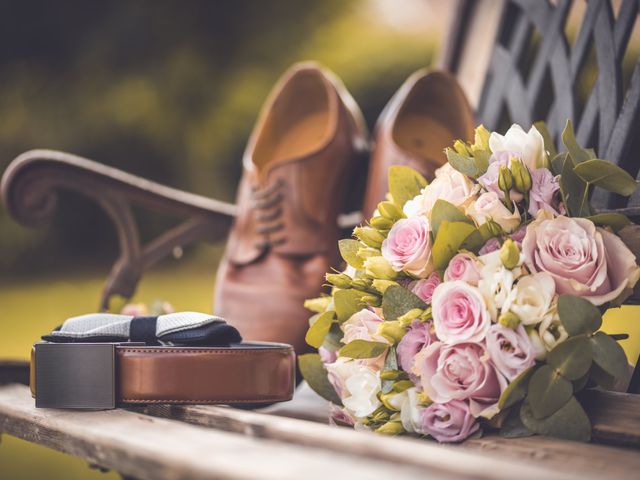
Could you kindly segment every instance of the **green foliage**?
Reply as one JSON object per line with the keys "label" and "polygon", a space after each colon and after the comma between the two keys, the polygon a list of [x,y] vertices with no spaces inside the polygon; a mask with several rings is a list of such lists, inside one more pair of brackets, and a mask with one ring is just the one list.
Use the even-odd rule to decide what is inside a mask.
{"label": "green foliage", "polygon": [[435,268],[438,270],[444,270],[450,261],[459,251],[461,246],[470,235],[477,231],[473,225],[465,222],[452,222],[444,220],[441,223],[432,248],[432,256]]}
{"label": "green foliage", "polygon": [[323,398],[337,405],[341,406],[342,402],[328,379],[327,372],[320,358],[319,354],[306,354],[298,356],[298,366],[303,377],[314,391]]}
{"label": "green foliage", "polygon": [[584,298],[567,295],[561,295],[558,299],[558,312],[561,322],[569,336],[579,335],[584,333],[589,334],[597,331],[600,327],[602,323],[602,318],[599,310],[590,302]]}
{"label": "green foliage", "polygon": [[438,199],[435,203],[431,212],[431,229],[434,237],[436,237],[441,224],[443,221],[454,222],[461,222],[473,225],[473,221],[469,218],[457,207],[446,200]]}
{"label": "green foliage", "polygon": [[581,406],[574,396],[570,396],[568,400],[563,406],[550,416],[543,418],[538,418],[533,412],[531,405],[525,402],[520,409],[520,417],[523,424],[527,429],[535,433],[570,440],[586,442],[590,440],[591,434],[591,424],[586,414]]}
{"label": "green foliage", "polygon": [[520,373],[507,387],[501,395],[498,404],[500,411],[508,408],[525,398],[527,391],[530,378],[536,372],[536,367],[532,367]]}
{"label": "green foliage", "polygon": [[[548,365],[557,371],[565,378],[573,381],[581,378],[588,373],[592,363],[593,355],[589,339],[586,335],[578,335],[580,336],[571,337],[554,348],[548,353],[547,360]],[[616,341],[612,340],[616,345]]]}
{"label": "green foliage", "polygon": [[540,419],[547,417],[555,412],[569,400],[573,393],[573,386],[569,381],[557,372],[547,365],[543,365],[534,373],[529,381],[527,399],[535,418]]}
{"label": "green foliage", "polygon": [[341,323],[349,319],[354,314],[361,310],[365,306],[362,300],[363,293],[354,289],[347,289],[343,290],[336,290],[333,295],[334,299],[334,307],[339,322]]}
{"label": "green foliage", "polygon": [[573,126],[571,120],[568,120],[562,133],[562,140],[575,164],[578,164],[584,162],[593,158],[592,153],[586,149],[582,148],[576,141]]}
{"label": "green foliage", "polygon": [[596,225],[604,227],[609,227],[615,232],[619,231],[626,226],[631,224],[630,220],[624,215],[619,213],[602,213],[589,216],[586,218],[590,220]]}
{"label": "green foliage", "polygon": [[412,168],[407,166],[394,165],[388,168],[388,180],[389,192],[395,204],[401,208],[407,201],[412,199],[419,194],[423,188],[427,185],[426,179],[418,172]]}
{"label": "green foliage", "polygon": [[331,327],[335,320],[335,312],[331,311],[329,311],[316,315],[306,334],[305,339],[308,345],[318,349],[323,343]]}
{"label": "green foliage", "polygon": [[593,159],[582,162],[575,166],[574,171],[580,178],[588,184],[597,186],[605,190],[625,196],[629,196],[634,193],[638,185],[634,178],[621,168],[614,164],[608,161],[599,159]]}
{"label": "green foliage", "polygon": [[343,346],[339,351],[340,356],[349,358],[360,359],[374,358],[380,356],[389,346],[388,344],[381,342],[375,342],[358,339],[350,342]]}
{"label": "green foliage", "polygon": [[359,270],[364,268],[364,262],[357,254],[361,246],[360,242],[356,240],[352,239],[341,239],[338,243],[340,253],[345,262],[349,265]]}
{"label": "green foliage", "polygon": [[448,161],[453,168],[473,179],[477,178],[485,173],[488,167],[488,155],[477,155],[472,157],[463,155],[457,152],[451,148],[447,148],[445,151]]}
{"label": "green foliage", "polygon": [[602,371],[615,380],[628,378],[629,373],[629,367],[625,353],[619,344],[610,336],[602,332],[598,332],[590,339],[593,353],[593,361]]}
{"label": "green foliage", "polygon": [[396,350],[396,346],[389,349],[385,361],[381,374],[382,381],[381,385],[381,389],[384,394],[391,392],[396,379],[399,377],[396,375],[392,378],[387,379],[383,378],[386,372],[387,376],[391,372],[398,372],[398,362]]}
{"label": "green foliage", "polygon": [[[533,126],[536,128],[543,138],[545,150],[547,151],[549,158],[553,158],[557,155],[557,151],[552,137],[545,123],[546,122],[535,122]],[[546,164],[545,167],[549,167]]]}
{"label": "green foliage", "polygon": [[392,285],[387,288],[383,294],[382,303],[383,315],[386,321],[395,320],[413,309],[424,309],[428,306],[417,296],[404,287],[397,285]]}

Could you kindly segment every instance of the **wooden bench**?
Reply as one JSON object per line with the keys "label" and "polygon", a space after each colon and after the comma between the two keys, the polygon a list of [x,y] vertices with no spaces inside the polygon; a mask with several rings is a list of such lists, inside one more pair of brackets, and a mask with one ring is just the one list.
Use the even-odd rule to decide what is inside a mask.
{"label": "wooden bench", "polygon": [[[640,465],[640,395],[591,391],[584,397],[593,426],[593,444],[582,444],[542,437],[507,439],[492,434],[451,447],[411,438],[389,438],[327,425],[328,405],[303,384],[291,402],[253,411],[211,406],[158,406],[89,412],[36,409],[27,387],[28,367],[23,363],[0,364],[0,431],[77,456],[93,464],[139,479],[222,478],[433,478],[539,479],[544,478],[637,478]],[[616,17],[609,1],[531,0],[458,0],[441,65],[457,75],[477,109],[479,119],[490,129],[503,128],[514,120],[524,125],[545,118],[556,140],[566,117],[574,121],[579,141],[638,176],[640,143],[640,70],[636,49],[631,77],[623,83],[622,63],[640,7],[637,0],[622,0]],[[56,189],[70,189],[98,202],[109,214],[118,232],[120,252],[103,293],[101,307],[107,306],[111,295],[131,296],[144,270],[177,248],[201,240],[218,241],[224,237],[235,213],[235,206],[165,187],[72,155],[35,150],[14,161],[4,179],[2,193],[9,213],[24,224],[35,224],[53,214]],[[132,204],[180,215],[185,222],[142,246],[131,210]],[[622,209],[638,220],[638,194],[627,204],[620,198],[597,191],[593,199],[599,209]],[[587,95],[577,90],[584,68],[591,60],[590,52],[595,51],[597,78]],[[579,18],[580,28],[572,45],[564,32],[571,13]],[[341,225],[348,227],[358,221],[358,213],[341,217]]]}

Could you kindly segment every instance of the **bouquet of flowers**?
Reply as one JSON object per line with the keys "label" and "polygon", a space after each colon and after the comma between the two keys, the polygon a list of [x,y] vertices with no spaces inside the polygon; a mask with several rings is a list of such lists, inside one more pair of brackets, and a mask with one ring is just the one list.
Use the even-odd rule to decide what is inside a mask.
{"label": "bouquet of flowers", "polygon": [[589,441],[592,427],[577,395],[581,390],[598,386],[608,388],[629,377],[629,364],[616,338],[599,331],[604,310],[618,306],[631,295],[640,273],[635,256],[619,234],[631,223],[620,213],[596,213],[588,202],[593,186],[625,196],[633,194],[637,183],[625,171],[577,145],[570,122],[561,136],[567,151],[557,152],[543,123],[534,125],[528,132],[514,124],[504,136],[478,126],[473,144],[458,141],[445,151],[449,162],[437,170],[431,183],[409,167],[395,166],[389,170],[389,193],[367,225],[354,229],[354,239],[342,239],[338,245],[347,270],[326,275],[332,294],[307,301],[305,305],[313,313],[306,339],[319,353],[300,356],[300,371],[313,389],[332,402],[332,421],[382,433],[428,435],[441,442],[457,442],[488,428],[498,428],[506,436],[525,436],[533,433]]}

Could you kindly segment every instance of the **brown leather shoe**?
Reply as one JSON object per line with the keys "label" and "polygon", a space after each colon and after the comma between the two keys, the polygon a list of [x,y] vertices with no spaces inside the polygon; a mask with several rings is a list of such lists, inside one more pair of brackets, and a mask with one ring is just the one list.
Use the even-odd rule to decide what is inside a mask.
{"label": "brown leather shoe", "polygon": [[451,146],[456,139],[473,140],[475,123],[473,112],[461,88],[454,77],[446,72],[419,70],[409,77],[388,103],[379,118],[374,136],[374,147],[372,155],[363,208],[363,212],[366,218],[370,217],[388,190],[387,173],[389,167],[393,165],[406,165],[418,170],[428,179],[432,178],[435,170],[446,162],[444,147]]}
{"label": "brown leather shoe", "polygon": [[231,231],[226,251],[218,270],[214,304],[214,311],[238,328],[245,340],[275,341],[293,344],[298,354],[309,349],[304,340],[310,314],[303,307],[304,300],[319,295],[325,274],[336,261],[338,230],[336,221],[347,185],[348,179],[367,144],[366,126],[356,103],[339,80],[333,74],[313,63],[296,64],[279,80],[264,106],[250,139],[243,160],[243,175],[240,183],[237,202],[241,210]]}

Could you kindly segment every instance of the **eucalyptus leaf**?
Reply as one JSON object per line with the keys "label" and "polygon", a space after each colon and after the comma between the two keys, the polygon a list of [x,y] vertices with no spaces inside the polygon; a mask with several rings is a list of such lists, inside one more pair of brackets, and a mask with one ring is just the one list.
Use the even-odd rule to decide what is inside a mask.
{"label": "eucalyptus leaf", "polygon": [[637,188],[638,184],[632,176],[623,169],[608,161],[599,159],[591,159],[578,164],[574,167],[574,171],[581,179],[590,184],[595,185],[605,190],[625,196],[629,196],[634,193]]}
{"label": "eucalyptus leaf", "polygon": [[547,362],[549,366],[556,370],[564,377],[569,380],[577,380],[587,374],[591,366],[593,358],[592,350],[590,342],[586,335],[580,335],[571,337],[554,347],[549,353],[547,357]]}
{"label": "eucalyptus leaf", "polygon": [[321,360],[319,354],[305,354],[298,356],[298,364],[300,372],[311,388],[323,398],[337,405],[341,406],[342,402],[328,379],[328,375],[326,369]]}
{"label": "eucalyptus leaf", "polygon": [[528,383],[531,377],[536,370],[535,365],[522,372],[510,383],[502,393],[499,399],[498,406],[500,410],[502,410],[510,407],[521,400],[527,395]]}
{"label": "eucalyptus leaf", "polygon": [[590,372],[587,372],[584,376],[572,382],[574,394],[578,393],[579,392],[584,389],[587,385],[590,377]]}
{"label": "eucalyptus leaf", "polygon": [[338,320],[341,323],[349,319],[354,314],[361,310],[363,308],[363,304],[362,300],[363,292],[353,289],[344,289],[342,290],[336,290],[333,295],[334,299],[334,306]]}
{"label": "eucalyptus leaf", "polygon": [[354,239],[341,239],[338,243],[340,253],[345,262],[349,265],[358,270],[364,269],[364,263],[363,259],[357,256],[357,252],[358,252],[362,245],[360,242]]}
{"label": "eucalyptus leaf", "polygon": [[348,343],[340,349],[339,354],[340,356],[349,358],[360,359],[375,358],[381,355],[389,346],[388,344],[381,342],[374,342],[358,339]]}
{"label": "eucalyptus leaf", "polygon": [[399,285],[390,285],[385,291],[382,298],[382,303],[383,317],[388,321],[392,321],[414,309],[424,309],[428,307],[419,297],[407,289]]}
{"label": "eucalyptus leaf", "polygon": [[593,156],[588,150],[581,147],[576,141],[573,126],[571,121],[568,119],[566,125],[562,133],[562,141],[568,150],[569,154],[575,163],[578,164],[582,162],[590,160]]}
{"label": "eucalyptus leaf", "polygon": [[453,256],[457,254],[461,246],[467,237],[477,230],[474,226],[464,222],[456,222],[442,221],[432,249],[432,256],[436,270],[444,270]]}
{"label": "eucalyptus leaf", "polygon": [[394,165],[389,168],[388,173],[388,179],[389,191],[395,204],[401,207],[408,201],[412,199],[419,194],[423,188],[427,186],[428,182],[420,173],[408,166]]}
{"label": "eucalyptus leaf", "polygon": [[333,323],[330,328],[328,333],[325,337],[322,347],[332,352],[337,352],[343,345],[342,341],[344,334],[341,328],[337,323]]}
{"label": "eucalyptus leaf", "polygon": [[603,371],[618,381],[628,378],[629,372],[629,365],[624,351],[618,342],[604,332],[598,332],[590,338],[593,351],[593,360]]}
{"label": "eucalyptus leaf", "polygon": [[563,406],[573,394],[573,387],[570,381],[558,374],[549,365],[542,365],[532,376],[529,382],[527,400],[530,404],[535,418],[541,419],[553,414]]}
{"label": "eucalyptus leaf", "polygon": [[516,438],[530,436],[535,434],[525,426],[520,417],[520,405],[517,405],[510,409],[500,428],[499,434],[503,437],[508,438]]}
{"label": "eucalyptus leaf", "polygon": [[552,137],[547,127],[545,122],[541,121],[539,122],[535,122],[533,126],[536,128],[543,138],[545,150],[548,152],[549,159],[555,157],[557,153],[556,147]]}
{"label": "eucalyptus leaf", "polygon": [[468,157],[460,154],[451,148],[447,148],[445,152],[449,163],[453,168],[467,176],[475,179],[484,174],[488,168],[488,157],[485,155],[480,155],[477,157]]}
{"label": "eucalyptus leaf", "polygon": [[592,211],[588,201],[589,185],[574,172],[575,163],[571,156],[566,156],[563,165],[561,172],[560,184],[563,201],[572,216],[585,217],[591,215]]}
{"label": "eucalyptus leaf", "polygon": [[433,207],[431,213],[431,227],[434,237],[436,236],[440,226],[443,221],[468,223],[473,225],[473,221],[469,218],[457,207],[446,200],[437,199]]}
{"label": "eucalyptus leaf", "polygon": [[618,213],[600,213],[598,214],[592,215],[586,218],[588,219],[598,226],[609,227],[616,232],[620,230],[626,226],[631,224],[630,220],[625,215]]}
{"label": "eucalyptus leaf", "polygon": [[[397,357],[396,348],[392,347],[388,351],[383,368],[382,373],[392,371],[398,371],[398,361]],[[381,388],[383,394],[390,393],[394,385],[395,379],[387,379],[382,381]]]}
{"label": "eucalyptus leaf", "polygon": [[307,331],[305,338],[305,341],[311,346],[318,349],[323,343],[335,319],[335,312],[331,311],[328,311],[317,315],[315,320]]}
{"label": "eucalyptus leaf", "polygon": [[531,405],[525,402],[520,409],[520,417],[524,425],[530,430],[537,434],[570,440],[588,442],[591,437],[591,425],[589,419],[584,410],[574,396],[570,396],[569,400],[559,409],[553,414],[543,419],[536,418],[531,408]]}
{"label": "eucalyptus leaf", "polygon": [[568,152],[562,152],[557,154],[551,159],[550,164],[550,168],[554,175],[561,175],[564,167],[565,162],[568,156]]}
{"label": "eucalyptus leaf", "polygon": [[557,308],[559,317],[561,322],[569,336],[579,335],[584,333],[589,334],[599,330],[602,324],[602,318],[599,310],[590,302],[584,298],[568,295],[561,295],[558,299],[558,304]]}

